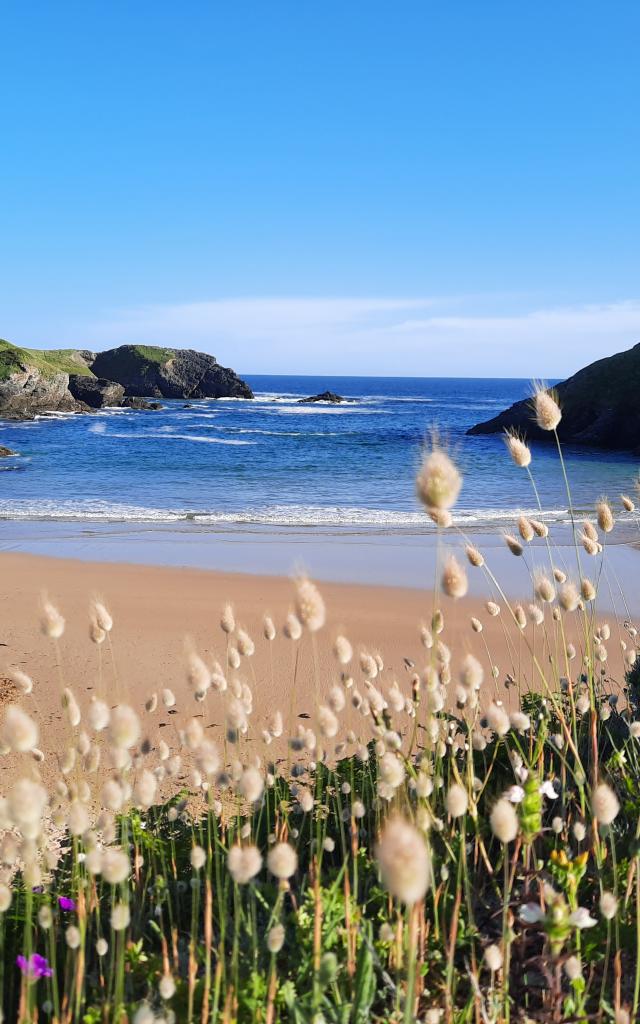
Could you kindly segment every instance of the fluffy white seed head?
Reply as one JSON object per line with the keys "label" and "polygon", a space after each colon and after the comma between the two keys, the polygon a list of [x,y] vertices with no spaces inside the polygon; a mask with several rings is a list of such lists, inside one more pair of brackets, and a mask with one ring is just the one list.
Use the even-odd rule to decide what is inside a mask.
{"label": "fluffy white seed head", "polygon": [[453,818],[461,817],[465,814],[468,808],[468,795],[466,789],[458,783],[453,783],[450,787],[447,793],[446,802],[447,813]]}
{"label": "fluffy white seed head", "polygon": [[468,588],[468,582],[466,573],[463,567],[453,554],[446,559],[443,570],[441,583],[444,593],[448,596],[455,599],[460,599],[466,595]]}
{"label": "fluffy white seed head", "polygon": [[22,695],[27,696],[31,694],[33,690],[33,681],[30,676],[17,667],[10,667],[7,671],[7,675],[21,693]]}
{"label": "fluffy white seed head", "polygon": [[353,649],[351,644],[347,638],[342,635],[336,637],[334,645],[334,653],[338,661],[341,665],[345,665],[349,664],[353,656]]}
{"label": "fluffy white seed head", "polygon": [[517,813],[512,803],[507,798],[502,798],[497,801],[492,810],[490,816],[490,822],[491,828],[494,834],[499,841],[504,844],[508,844],[514,840],[518,832],[518,820]]}
{"label": "fluffy white seed head", "polygon": [[139,740],[141,733],[140,723],[136,712],[128,705],[122,704],[115,707],[111,713],[109,728],[109,737],[112,744],[117,748],[127,750],[134,746]]}
{"label": "fluffy white seed head", "polygon": [[452,460],[442,449],[435,448],[425,455],[416,479],[417,495],[428,511],[448,511],[455,503],[462,487],[462,478]]}
{"label": "fluffy white seed head", "polygon": [[105,633],[111,632],[113,625],[113,618],[103,602],[97,599],[93,601],[90,612],[91,618],[99,628]]}
{"label": "fluffy white seed head", "polygon": [[106,703],[94,697],[90,703],[88,711],[88,719],[91,726],[96,732],[102,731],[108,726],[110,719],[110,709]]}
{"label": "fluffy white seed head", "polygon": [[293,641],[299,640],[302,635],[302,626],[297,616],[293,613],[288,613],[283,630],[285,637]]}
{"label": "fluffy white seed head", "polygon": [[386,824],[376,848],[376,856],[384,885],[392,895],[407,905],[413,905],[424,897],[431,879],[431,858],[423,835],[413,824],[398,816],[390,818]]}
{"label": "fluffy white seed head", "polygon": [[248,884],[260,871],[262,866],[262,857],[256,846],[252,845],[245,846],[235,845],[228,851],[227,864],[229,872],[236,883],[242,885]]}
{"label": "fluffy white seed head", "polygon": [[484,557],[480,551],[472,545],[468,544],[465,549],[466,555],[469,562],[472,566],[480,568],[484,565],[485,561]]}
{"label": "fluffy white seed head", "polygon": [[28,752],[37,747],[39,733],[37,723],[17,705],[9,704],[5,710],[0,735],[1,740],[5,747],[16,752]]}
{"label": "fluffy white seed head", "polygon": [[121,902],[114,905],[111,914],[111,925],[114,931],[123,931],[130,925],[130,913],[129,906],[122,902]]}
{"label": "fluffy white seed head", "polygon": [[600,783],[594,789],[592,795],[592,807],[593,813],[600,823],[607,826],[613,822],[620,810],[620,805],[617,796],[611,787],[606,783]]}
{"label": "fluffy white seed head", "polygon": [[596,505],[597,520],[600,528],[604,533],[608,533],[613,530],[615,522],[613,512],[611,506],[606,498],[601,498]]}
{"label": "fluffy white seed head", "polygon": [[101,872],[104,879],[107,883],[115,885],[125,881],[129,876],[131,868],[128,856],[124,850],[115,848],[108,848],[103,851],[101,863]]}
{"label": "fluffy white seed head", "polygon": [[224,607],[221,615],[220,624],[222,631],[228,635],[234,632],[235,628],[235,617],[233,608],[231,604],[226,604]]}
{"label": "fluffy white seed head", "polygon": [[522,544],[513,535],[506,533],[508,534],[504,534],[504,540],[511,553],[516,556],[521,556],[524,550]]}
{"label": "fluffy white seed head", "polygon": [[487,722],[490,728],[499,736],[503,736],[509,731],[510,725],[510,721],[509,716],[503,706],[496,703],[492,702],[487,709],[486,716]]}
{"label": "fluffy white seed head", "polygon": [[535,391],[533,401],[536,422],[540,428],[546,431],[552,431],[556,429],[561,420],[561,411],[553,391],[546,389],[541,385],[537,385]]}
{"label": "fluffy white seed head", "polygon": [[558,598],[560,606],[565,612],[573,612],[579,607],[580,596],[576,586],[572,581],[567,581],[561,585],[558,594]]}
{"label": "fluffy white seed head", "polygon": [[49,600],[45,595],[43,595],[41,605],[41,630],[44,635],[52,639],[60,639],[64,633],[65,625],[65,619],[58,610]]}
{"label": "fluffy white seed head", "polygon": [[508,430],[505,433],[505,442],[512,459],[516,466],[523,468],[529,467],[531,461],[531,454],[530,450],[523,440],[515,433]]}
{"label": "fluffy white seed head", "polygon": [[304,575],[295,580],[296,599],[295,603],[296,613],[301,624],[311,632],[316,632],[324,626],[326,618],[326,612],[324,600],[315,584]]}
{"label": "fluffy white seed head", "polygon": [[268,870],[277,878],[281,880],[285,880],[291,877],[297,869],[298,858],[295,849],[287,843],[281,842],[275,844],[270,850],[267,859]]}

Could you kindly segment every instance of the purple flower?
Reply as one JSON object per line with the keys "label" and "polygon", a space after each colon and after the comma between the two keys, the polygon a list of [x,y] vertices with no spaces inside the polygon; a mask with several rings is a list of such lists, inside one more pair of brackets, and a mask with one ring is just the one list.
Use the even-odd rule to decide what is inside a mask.
{"label": "purple flower", "polygon": [[61,910],[66,911],[72,911],[76,910],[76,904],[73,899],[62,896],[58,897],[58,902]]}
{"label": "purple flower", "polygon": [[21,955],[16,958],[16,962],[22,973],[30,981],[52,976],[53,972],[46,958],[38,954],[34,953],[28,959]]}

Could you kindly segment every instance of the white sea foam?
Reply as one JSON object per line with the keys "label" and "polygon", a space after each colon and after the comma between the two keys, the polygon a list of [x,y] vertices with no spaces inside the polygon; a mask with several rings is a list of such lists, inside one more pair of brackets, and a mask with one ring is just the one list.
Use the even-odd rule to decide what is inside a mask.
{"label": "white sea foam", "polygon": [[184,440],[197,443],[214,444],[233,446],[246,446],[254,444],[255,442],[241,440],[218,438],[208,436],[179,433],[170,432],[171,428],[161,428],[156,432],[140,432],[136,431],[128,432],[120,432],[108,431],[105,435],[109,438],[114,438],[130,440],[142,438],[156,440]]}
{"label": "white sea foam", "polygon": [[[372,509],[355,506],[280,505],[234,510],[203,510],[151,508],[97,500],[77,501],[12,501],[8,499],[0,502],[0,520],[34,521],[172,523],[191,522],[197,525],[244,525],[289,527],[416,528],[425,532],[434,532],[434,527],[421,510]],[[484,509],[458,512],[453,521],[463,527],[496,527],[513,520],[522,510],[508,510]],[[561,524],[570,522],[567,511],[561,509],[535,515],[548,521]]]}

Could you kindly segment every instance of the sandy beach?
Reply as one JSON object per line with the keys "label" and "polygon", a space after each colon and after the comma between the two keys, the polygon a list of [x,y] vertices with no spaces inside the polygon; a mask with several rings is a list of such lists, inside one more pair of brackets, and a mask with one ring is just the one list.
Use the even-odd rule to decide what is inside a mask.
{"label": "sandy beach", "polygon": [[[63,684],[72,688],[84,710],[93,694],[113,704],[125,700],[141,711],[150,695],[170,686],[178,698],[174,716],[161,706],[144,720],[150,742],[175,739],[172,730],[194,714],[203,714],[203,723],[217,741],[223,739],[224,698],[212,692],[203,706],[195,703],[185,675],[185,640],[190,637],[206,661],[226,663],[226,639],[218,624],[224,603],[232,602],[237,620],[255,640],[255,655],[243,661],[239,675],[250,683],[255,697],[251,731],[255,742],[269,714],[279,708],[287,719],[293,696],[295,717],[314,714],[316,681],[320,698],[341,675],[331,649],[338,633],[348,636],[356,652],[364,649],[382,654],[385,668],[378,682],[384,690],[395,679],[404,695],[410,696],[412,674],[425,666],[428,655],[420,640],[419,625],[430,621],[434,607],[433,593],[417,589],[328,583],[321,586],[327,609],[327,624],[322,631],[295,644],[281,633],[283,624],[294,603],[291,579],[161,567],[87,562],[5,553],[0,555],[0,670],[17,665],[35,679],[33,696],[40,721],[48,724],[40,743],[48,759],[63,751],[69,734],[59,701]],[[483,693],[510,702],[516,699],[517,687],[504,685],[509,675],[519,678],[523,687],[540,685],[532,654],[544,665],[553,651],[559,651],[549,615],[544,625],[517,630],[504,607],[501,615],[492,619],[481,600],[469,596],[461,601],[442,600],[445,624],[441,638],[452,650],[452,678],[465,652],[475,653],[487,673]],[[59,645],[60,671],[56,667],[56,649],[39,629],[39,602],[44,591],[66,617],[66,630]],[[108,605],[115,622],[109,642],[98,648],[88,639],[89,601],[98,594]],[[614,680],[621,677],[619,638],[624,636],[622,626],[609,617],[612,633],[607,672]],[[279,633],[271,643],[263,637],[263,615],[271,615]],[[2,702],[12,699],[12,685],[4,680]],[[481,633],[474,632],[470,622],[475,615],[484,625]],[[297,684],[293,695],[291,682],[297,658]],[[494,664],[500,670],[496,684],[490,676]],[[574,639],[575,624],[568,620],[567,632]],[[363,682],[354,666],[356,684]]]}

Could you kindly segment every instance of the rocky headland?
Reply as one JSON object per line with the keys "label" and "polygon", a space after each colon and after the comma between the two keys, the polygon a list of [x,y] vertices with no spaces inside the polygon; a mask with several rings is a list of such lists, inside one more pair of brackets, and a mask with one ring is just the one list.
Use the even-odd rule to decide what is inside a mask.
{"label": "rocky headland", "polygon": [[[562,412],[562,418],[558,427],[558,434],[562,442],[613,450],[640,451],[640,409],[637,398],[640,387],[640,343],[631,349],[596,361],[554,387]],[[466,432],[472,435],[496,433],[508,429],[516,430],[529,440],[554,441],[553,434],[540,429],[534,420],[530,399],[523,399],[491,419],[475,425]]]}
{"label": "rocky headland", "polygon": [[252,399],[252,390],[233,370],[220,366],[214,356],[192,350],[138,345],[126,345],[99,353],[82,350],[62,349],[43,351],[18,347],[7,341],[0,340],[0,417],[15,419],[31,418],[39,412],[86,412],[104,407],[159,408],[161,404],[147,400],[161,398],[194,399],[230,397]]}

